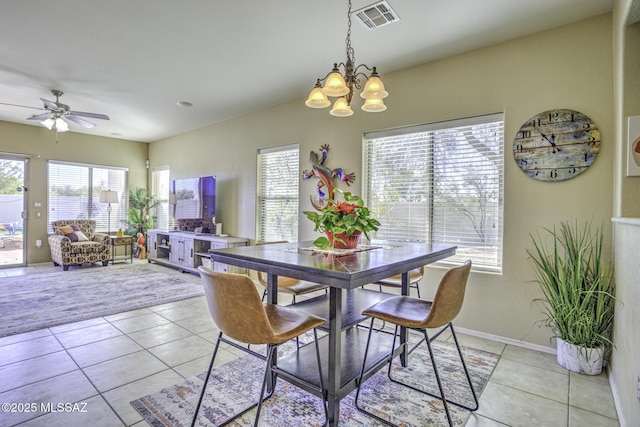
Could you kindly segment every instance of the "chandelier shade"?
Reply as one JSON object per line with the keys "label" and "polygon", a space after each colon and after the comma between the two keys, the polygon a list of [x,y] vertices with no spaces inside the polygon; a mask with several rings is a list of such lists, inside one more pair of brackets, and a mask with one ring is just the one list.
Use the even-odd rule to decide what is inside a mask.
{"label": "chandelier shade", "polygon": [[339,97],[347,95],[350,91],[346,84],[344,77],[340,73],[337,67],[337,64],[334,64],[334,68],[327,78],[324,86],[322,90],[325,95],[335,97]]}
{"label": "chandelier shade", "polygon": [[[351,0],[348,0],[348,28],[346,40],[346,62],[334,63],[331,71],[323,78],[317,79],[316,83],[304,104],[311,108],[325,108],[332,104],[328,97],[338,98],[330,111],[331,116],[346,117],[354,115],[350,105],[353,99],[354,91],[362,89],[362,83],[366,82],[360,95],[365,101],[361,108],[364,112],[381,112],[387,109],[382,99],[389,96],[375,67],[370,67],[365,64],[355,65],[355,53],[351,45]],[[360,70],[365,69],[371,72],[369,76]]]}
{"label": "chandelier shade", "polygon": [[305,104],[306,105],[311,108],[325,108],[331,105],[331,101],[327,97],[322,88],[319,79],[315,87],[311,92]]}
{"label": "chandelier shade", "polygon": [[375,67],[373,72],[377,75],[372,74],[365,86],[363,90],[360,94],[361,97],[365,99],[380,99],[384,98],[388,96],[388,92],[385,90],[384,85],[380,79],[375,72]]}
{"label": "chandelier shade", "polygon": [[330,114],[337,117],[347,117],[353,115],[353,112],[350,107],[345,97],[340,97],[335,102]]}
{"label": "chandelier shade", "polygon": [[380,112],[386,110],[386,106],[380,98],[370,98],[365,100],[365,102],[361,108],[363,111],[370,112]]}

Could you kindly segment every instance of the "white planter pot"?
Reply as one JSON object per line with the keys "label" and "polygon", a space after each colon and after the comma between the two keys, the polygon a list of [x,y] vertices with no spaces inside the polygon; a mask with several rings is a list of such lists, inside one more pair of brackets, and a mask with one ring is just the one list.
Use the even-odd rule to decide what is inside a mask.
{"label": "white planter pot", "polygon": [[563,367],[573,372],[589,375],[597,375],[601,374],[604,355],[604,347],[594,348],[589,348],[579,347],[566,342],[557,337],[557,362]]}

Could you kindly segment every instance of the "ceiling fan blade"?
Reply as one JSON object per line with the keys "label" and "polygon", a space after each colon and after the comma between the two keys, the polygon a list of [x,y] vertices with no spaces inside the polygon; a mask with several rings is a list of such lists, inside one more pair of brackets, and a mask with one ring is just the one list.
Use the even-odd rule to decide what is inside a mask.
{"label": "ceiling fan blade", "polygon": [[76,123],[86,128],[94,128],[96,125],[90,122],[75,116],[75,115],[70,114],[64,116],[64,119],[66,119]]}
{"label": "ceiling fan blade", "polygon": [[76,116],[88,117],[98,119],[106,120],[110,120],[110,119],[107,115],[103,114],[95,113],[84,112],[76,111],[70,111],[70,113]]}
{"label": "ceiling fan blade", "polygon": [[20,105],[16,104],[6,103],[0,102],[0,105],[3,105],[17,107],[33,109],[39,110],[43,110],[43,108],[39,107],[35,107]]}
{"label": "ceiling fan blade", "polygon": [[27,118],[27,120],[37,120],[39,121],[44,120],[50,117],[51,117],[51,113],[41,113],[43,114],[33,115],[32,116]]}
{"label": "ceiling fan blade", "polygon": [[46,107],[47,107],[53,110],[58,110],[59,108],[59,106],[54,102],[41,98],[40,99],[42,100]]}

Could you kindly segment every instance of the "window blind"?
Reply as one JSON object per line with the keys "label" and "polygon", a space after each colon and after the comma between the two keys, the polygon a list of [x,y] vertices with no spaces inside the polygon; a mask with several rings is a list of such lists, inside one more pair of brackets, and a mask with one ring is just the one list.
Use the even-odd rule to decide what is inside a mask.
{"label": "window blind", "polygon": [[257,228],[256,235],[258,241],[297,241],[298,237],[299,178],[299,148],[297,144],[283,147],[260,150],[258,154],[257,189],[257,216],[256,220]]}
{"label": "window blind", "polygon": [[[75,219],[96,219],[96,231],[107,232],[107,230],[114,231],[123,227],[126,221],[126,212],[128,197],[128,169],[66,162],[48,161],[48,210],[49,228],[51,221]],[[108,224],[108,204],[99,202],[102,190],[109,190],[116,191],[120,202],[111,204],[110,224]]]}
{"label": "window blind", "polygon": [[503,157],[504,121],[502,113],[491,115],[368,133],[364,137],[364,169],[365,181],[363,193],[368,205],[382,224],[375,237],[387,240],[405,240],[458,245],[456,256],[445,259],[445,263],[459,263],[471,258],[475,268],[493,271],[502,271],[502,234],[504,171]]}
{"label": "window blind", "polygon": [[155,227],[165,230],[173,229],[172,219],[169,212],[170,177],[170,171],[169,167],[159,167],[153,169],[152,178],[152,194],[159,203],[155,206]]}

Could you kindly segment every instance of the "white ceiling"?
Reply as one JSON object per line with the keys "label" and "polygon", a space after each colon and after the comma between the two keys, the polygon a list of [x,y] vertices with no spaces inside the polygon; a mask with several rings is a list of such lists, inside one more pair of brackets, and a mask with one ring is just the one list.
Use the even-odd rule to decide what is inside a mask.
{"label": "white ceiling", "polygon": [[[55,88],[66,92],[60,100],[75,110],[107,114],[111,121],[88,119],[98,126],[88,130],[72,123],[70,131],[150,142],[286,101],[306,97],[318,77],[324,77],[334,62],[344,61],[347,24],[347,0],[120,0],[98,1],[74,0],[5,0],[0,2],[0,104],[0,120],[39,126],[38,122],[25,120],[39,110],[3,104],[42,108],[41,98],[55,100],[50,91]],[[369,31],[354,19],[351,38],[357,62],[377,67],[384,81],[384,73],[556,27],[611,11],[615,0],[387,0],[400,17],[399,22]],[[375,0],[353,0],[353,10],[369,5]],[[192,108],[177,107],[177,101],[193,102]]]}

